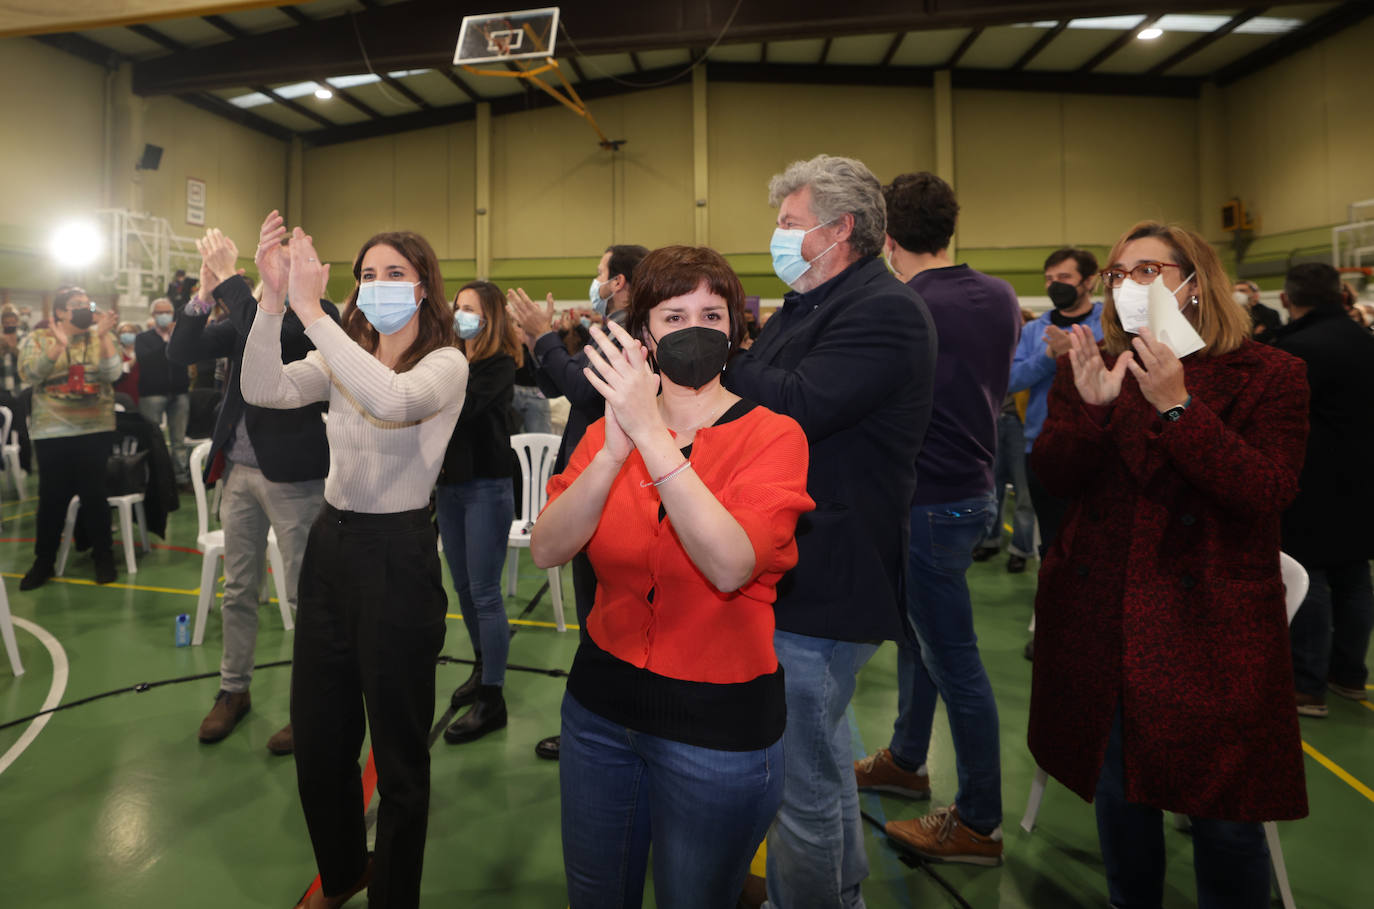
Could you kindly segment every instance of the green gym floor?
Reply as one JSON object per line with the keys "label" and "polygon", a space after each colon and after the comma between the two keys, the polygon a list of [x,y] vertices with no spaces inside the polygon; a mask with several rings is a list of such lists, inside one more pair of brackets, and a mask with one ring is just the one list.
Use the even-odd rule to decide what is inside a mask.
{"label": "green gym floor", "polygon": [[[174,616],[194,612],[201,558],[194,550],[195,506],[187,494],[165,540],[139,559],[139,572],[107,587],[93,586],[90,558],[74,553],[67,574],[37,591],[19,594],[16,582],[31,562],[34,499],[0,505],[0,561],[26,673],[15,678],[0,654],[0,726],[56,704],[75,706],[0,730],[0,905],[12,909],[79,907],[291,907],[315,875],[297,797],[292,759],[271,756],[263,745],[288,716],[288,667],[261,668],[254,677],[252,711],[228,739],[210,747],[197,742],[196,729],[218,690],[216,678],[155,684],[218,670],[220,627],[213,612],[204,647],[174,647]],[[561,867],[557,765],[535,757],[534,743],[557,730],[563,680],[535,670],[568,668],[577,634],[555,632],[547,596],[515,627],[506,686],[510,726],[473,744],[433,746],[432,801],[422,903],[426,907],[566,907]],[[1018,828],[1034,767],[1025,746],[1030,666],[1022,657],[1035,574],[1008,575],[1000,557],[969,571],[983,655],[998,699],[1002,730],[1005,864],[994,869],[944,865],[929,869],[973,907],[1106,907],[1106,896],[1091,807],[1051,781],[1034,834]],[[1369,907],[1374,889],[1374,863],[1367,859],[1374,819],[1374,707],[1330,696],[1330,718],[1302,720],[1311,817],[1278,826],[1296,903],[1302,909]],[[876,827],[867,828],[871,873],[863,892],[870,908],[957,906],[935,875],[904,863]],[[862,673],[852,709],[855,756],[886,744],[896,707],[894,649],[888,644]],[[1165,833],[1170,856],[1165,906],[1194,904],[1189,840],[1170,826]],[[937,804],[951,800],[957,783],[944,714],[938,715],[929,763]],[[263,605],[257,662],[289,660],[292,646],[274,603]],[[879,819],[912,817],[928,805],[865,795],[863,809]],[[448,694],[469,673],[466,664],[439,665],[436,723],[448,719]],[[507,601],[512,619],[521,614],[543,580],[525,557],[518,594]],[[471,651],[453,595],[445,655],[468,659]],[[573,618],[570,578],[564,573],[565,601]],[[76,704],[114,689],[125,692]]]}

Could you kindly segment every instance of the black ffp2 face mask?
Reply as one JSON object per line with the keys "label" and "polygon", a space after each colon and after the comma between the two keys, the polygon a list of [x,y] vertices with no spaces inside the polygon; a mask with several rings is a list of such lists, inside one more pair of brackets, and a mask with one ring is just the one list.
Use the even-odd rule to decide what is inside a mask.
{"label": "black ffp2 face mask", "polygon": [[71,309],[69,313],[69,321],[74,328],[81,331],[89,329],[93,322],[94,316],[92,312],[88,307],[80,306]]}
{"label": "black ffp2 face mask", "polygon": [[1049,285],[1047,292],[1054,307],[1059,310],[1071,308],[1078,299],[1079,287],[1075,285],[1062,282],[1054,282]]}
{"label": "black ffp2 face mask", "polygon": [[730,345],[729,337],[723,332],[709,327],[695,326],[674,331],[655,340],[657,345],[654,357],[659,372],[676,385],[699,389],[721,373],[725,367]]}

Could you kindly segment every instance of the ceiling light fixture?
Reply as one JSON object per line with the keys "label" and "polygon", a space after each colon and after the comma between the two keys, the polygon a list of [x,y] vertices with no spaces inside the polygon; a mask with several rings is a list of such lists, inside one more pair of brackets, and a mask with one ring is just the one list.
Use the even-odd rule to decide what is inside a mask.
{"label": "ceiling light fixture", "polygon": [[1163,30],[1157,27],[1151,27],[1143,30],[1137,34],[1138,39],[1147,41],[1156,39],[1163,35]]}
{"label": "ceiling light fixture", "polygon": [[314,92],[315,97],[320,100],[328,100],[333,97],[333,93],[330,89],[323,87],[319,87]]}

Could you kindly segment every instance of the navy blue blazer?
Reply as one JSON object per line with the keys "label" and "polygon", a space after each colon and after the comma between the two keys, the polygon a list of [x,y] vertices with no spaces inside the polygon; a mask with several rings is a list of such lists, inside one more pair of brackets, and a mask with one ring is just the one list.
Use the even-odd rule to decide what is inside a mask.
{"label": "navy blue blazer", "polygon": [[914,290],[893,277],[878,257],[865,257],[815,290],[788,293],[751,348],[728,363],[724,383],[732,392],[798,420],[811,445],[807,489],[817,506],[797,524],[798,564],[778,585],[776,628],[789,632],[845,641],[897,640],[905,637],[905,586],[910,510],[916,484],[916,461],[931,415],[937,345],[936,330],[924,302]]}
{"label": "navy blue blazer", "polygon": [[[243,402],[239,379],[247,337],[258,307],[250,285],[243,277],[233,276],[214,289],[214,297],[229,309],[229,318],[207,325],[208,315],[195,316],[183,311],[168,344],[168,359],[187,365],[209,359],[230,357],[224,395],[212,438],[212,448],[204,469],[208,480],[212,474],[217,456],[227,445],[241,415],[261,471],[272,482],[299,482],[324,478],[329,472],[329,450],[321,414],[327,411],[327,403],[321,402],[294,409],[260,408]],[[295,312],[288,311],[283,322],[281,337],[283,363],[301,360],[314,348]],[[339,314],[333,303],[321,299],[321,305],[328,316],[338,322]]]}

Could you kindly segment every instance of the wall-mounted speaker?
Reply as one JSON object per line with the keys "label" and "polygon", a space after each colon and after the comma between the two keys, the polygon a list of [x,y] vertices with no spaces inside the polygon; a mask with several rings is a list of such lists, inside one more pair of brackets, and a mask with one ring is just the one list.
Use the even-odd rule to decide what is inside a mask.
{"label": "wall-mounted speaker", "polygon": [[140,160],[136,165],[136,170],[143,170],[154,171],[158,169],[163,152],[163,148],[159,146],[146,143]]}

